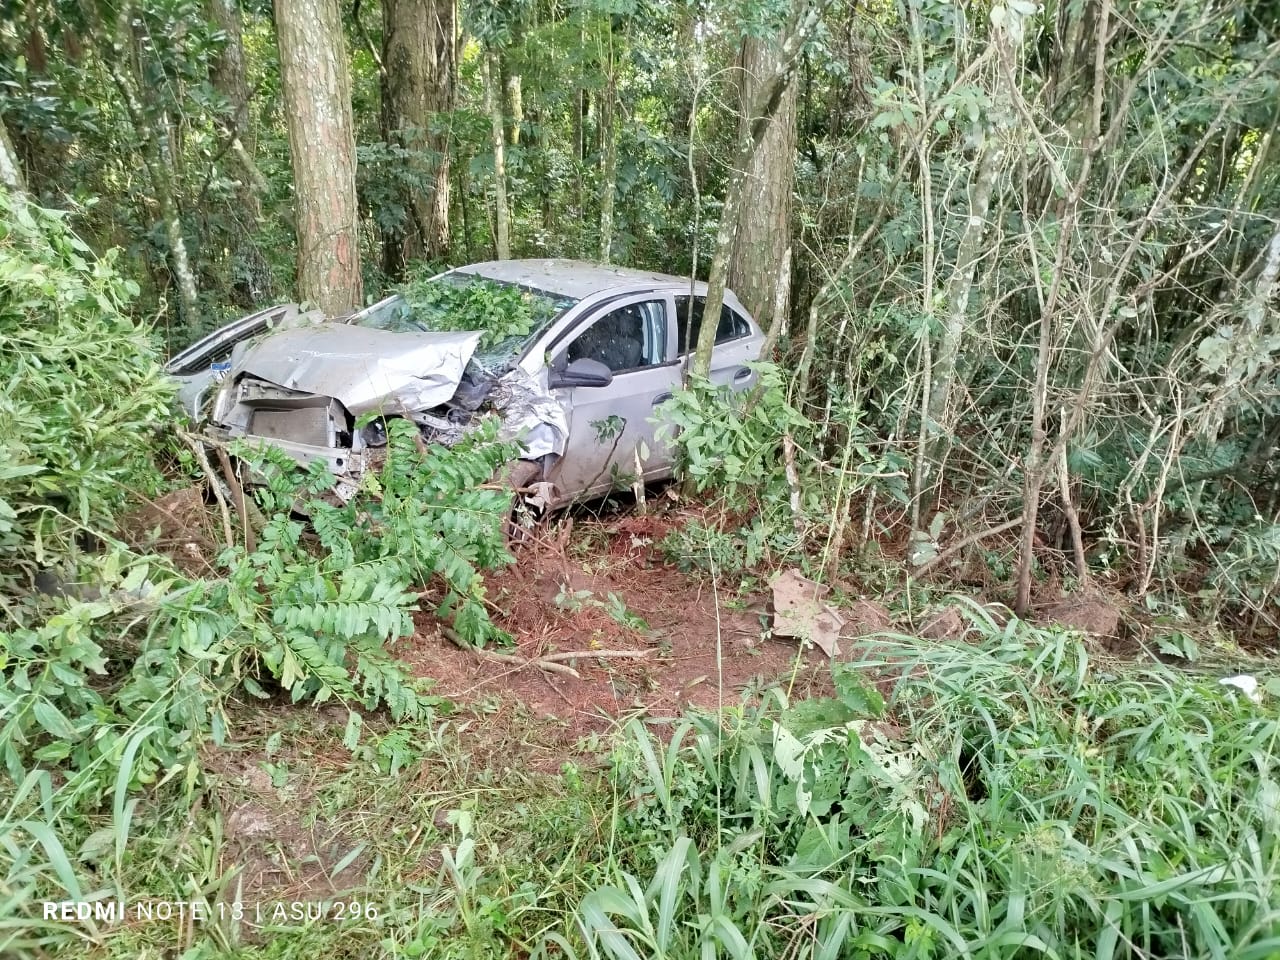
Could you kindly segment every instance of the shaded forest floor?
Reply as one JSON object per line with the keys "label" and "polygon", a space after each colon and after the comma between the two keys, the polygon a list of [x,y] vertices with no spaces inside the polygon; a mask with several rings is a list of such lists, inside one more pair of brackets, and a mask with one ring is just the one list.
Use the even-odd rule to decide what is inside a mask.
{"label": "shaded forest floor", "polygon": [[[226,837],[224,872],[240,879],[226,896],[260,903],[324,898],[369,886],[370,873],[392,858],[409,880],[440,870],[435,843],[452,832],[444,813],[483,793],[518,805],[523,795],[563,794],[565,772],[601,766],[618,726],[634,719],[658,731],[670,730],[688,707],[714,712],[779,686],[791,700],[832,692],[828,658],[815,648],[772,637],[768,585],[747,577],[735,585],[674,567],[659,546],[665,535],[689,518],[677,512],[560,522],[517,549],[517,563],[485,578],[496,621],[515,638],[515,647],[478,654],[452,644],[429,613],[416,615],[417,632],[395,650],[441,699],[441,717],[432,723],[395,727],[374,718],[355,756],[341,742],[347,712],[334,706],[301,712],[296,706],[245,704],[235,719],[237,743],[227,750],[206,750],[206,766],[216,783]],[[855,656],[884,631],[914,629],[875,600],[846,601],[841,657]],[[925,612],[914,628],[924,643],[963,636],[968,624],[959,607],[945,604]],[[1115,627],[1115,612],[1099,602],[1061,602],[1049,610]],[[391,774],[416,768],[409,780]],[[550,654],[554,669],[536,665]]]}

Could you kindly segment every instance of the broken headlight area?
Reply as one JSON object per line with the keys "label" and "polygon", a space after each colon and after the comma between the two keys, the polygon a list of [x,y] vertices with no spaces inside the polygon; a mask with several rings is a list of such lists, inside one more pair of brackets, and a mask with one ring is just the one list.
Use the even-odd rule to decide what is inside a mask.
{"label": "broken headlight area", "polygon": [[254,437],[316,447],[353,447],[353,434],[348,415],[340,403],[331,398],[289,389],[257,378],[243,377],[221,393],[214,414],[214,420],[232,435]]}
{"label": "broken headlight area", "polygon": [[[266,441],[292,455],[299,452],[298,448],[341,450],[357,454],[364,450],[385,448],[388,441],[387,420],[405,418],[417,426],[424,442],[453,446],[479,425],[476,413],[459,406],[447,404],[426,411],[410,412],[398,416],[380,415],[358,423],[336,399],[289,389],[263,380],[245,376],[223,392],[215,419],[227,436]],[[315,460],[315,455],[295,459]],[[338,469],[336,475],[351,471]]]}
{"label": "broken headlight area", "polygon": [[[454,407],[446,406],[423,412],[406,414],[403,418],[413,422],[418,428],[423,440],[428,443],[439,443],[450,447],[461,441],[465,435],[476,428],[477,420],[473,412]],[[388,441],[387,420],[392,418],[379,416],[360,427],[359,434],[362,446],[373,449],[384,448]]]}

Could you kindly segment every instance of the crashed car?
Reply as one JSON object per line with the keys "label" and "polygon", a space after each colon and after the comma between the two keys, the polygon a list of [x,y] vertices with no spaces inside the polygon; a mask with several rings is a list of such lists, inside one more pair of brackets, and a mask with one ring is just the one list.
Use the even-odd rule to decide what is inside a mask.
{"label": "crashed car", "polygon": [[[659,439],[655,410],[678,389],[700,332],[706,287],[680,277],[569,260],[507,260],[464,266],[434,277],[429,283],[459,286],[482,284],[517,289],[537,320],[526,333],[482,346],[483,332],[452,329],[454,317],[426,314],[439,308],[414,306],[397,294],[344,318],[328,318],[290,304],[273,307],[229,324],[173,357],[166,369],[179,382],[180,401],[214,439],[264,441],[305,465],[322,459],[336,478],[339,497],[350,496],[387,441],[387,420],[399,417],[414,422],[426,442],[455,443],[488,411],[502,419],[502,435],[521,446],[520,485],[538,482],[547,508],[604,494],[619,483],[669,478],[674,454],[666,438]],[[718,322],[711,368],[711,380],[739,391],[752,387],[763,337],[758,325],[732,293],[727,292]]]}

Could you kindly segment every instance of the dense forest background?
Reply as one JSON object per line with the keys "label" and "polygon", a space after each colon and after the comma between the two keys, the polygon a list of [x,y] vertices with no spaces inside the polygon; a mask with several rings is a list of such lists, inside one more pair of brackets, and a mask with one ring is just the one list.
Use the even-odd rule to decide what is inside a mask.
{"label": "dense forest background", "polygon": [[[1280,679],[1274,670],[1280,612],[1280,3],[1158,0],[346,0],[8,0],[0,5],[0,956],[118,958],[819,958],[1280,957]],[[279,451],[218,442],[179,415],[163,359],[208,330],[269,303],[304,300],[336,315],[453,265],[497,257],[575,257],[692,275],[735,291],[768,333],[757,388],[727,395],[702,378],[716,324],[704,324],[684,385],[665,405],[682,484],[577,506],[512,543],[513,491],[494,479],[519,454],[490,417],[448,449],[391,417],[384,459],[339,501],[324,469],[301,470]],[[269,916],[283,902],[322,910],[320,919]]]}
{"label": "dense forest background", "polygon": [[119,269],[142,288],[130,309],[139,322],[155,322],[170,350],[250,308],[300,296],[336,313],[378,296],[415,271],[497,257],[570,256],[726,280],[767,328],[818,479],[839,478],[806,506],[807,540],[830,563],[898,528],[910,531],[902,558],[911,570],[948,568],[959,580],[1004,580],[1023,611],[1036,581],[1105,579],[1159,613],[1224,615],[1247,632],[1273,633],[1280,568],[1276,276],[1280,275],[1279,4],[1151,0],[991,3],[690,0],[468,0],[354,0],[68,2],[11,1],[0,35],[4,179],[45,206],[62,209],[94,250],[121,249]]}

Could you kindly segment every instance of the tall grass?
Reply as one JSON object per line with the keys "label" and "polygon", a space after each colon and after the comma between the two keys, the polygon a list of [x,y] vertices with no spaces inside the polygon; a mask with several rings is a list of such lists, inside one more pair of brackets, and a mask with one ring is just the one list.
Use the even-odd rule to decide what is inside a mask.
{"label": "tall grass", "polygon": [[[1215,683],[1157,666],[1141,670],[1094,662],[1078,638],[1014,624],[1004,629],[985,622],[986,641],[977,645],[879,637],[858,662],[835,666],[837,699],[789,705],[776,696],[726,722],[703,717],[664,750],[640,727],[632,727],[630,750],[619,761],[618,853],[569,921],[545,940],[543,954],[598,958],[841,957],[1263,958],[1280,956],[1280,844],[1280,788],[1277,784],[1278,713]],[[887,703],[869,684],[877,677]]]}

